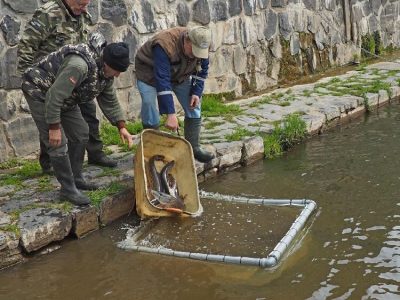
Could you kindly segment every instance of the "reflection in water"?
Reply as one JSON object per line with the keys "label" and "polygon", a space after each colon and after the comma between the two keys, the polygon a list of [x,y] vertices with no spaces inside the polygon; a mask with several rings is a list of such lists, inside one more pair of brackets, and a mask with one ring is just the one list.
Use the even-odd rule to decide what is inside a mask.
{"label": "reflection in water", "polygon": [[[396,299],[400,299],[399,283],[400,279],[400,203],[400,159],[400,109],[397,105],[381,109],[379,114],[372,114],[367,118],[311,139],[304,144],[298,146],[281,158],[262,162],[227,174],[205,183],[200,187],[208,191],[234,195],[245,194],[270,198],[303,198],[316,200],[319,208],[318,215],[301,242],[278,268],[272,271],[266,271],[258,268],[203,262],[121,250],[115,245],[124,238],[123,223],[101,230],[78,242],[64,243],[61,249],[0,273],[0,299],[169,299]],[[193,230],[203,228],[213,232],[213,222],[233,222],[240,219],[232,212],[231,220],[221,212],[227,209],[215,204],[209,204],[207,211],[216,213],[208,215],[206,224],[193,225]],[[222,243],[213,246],[230,248],[234,240],[235,231],[229,232],[230,226],[226,223],[226,229],[215,229]],[[177,223],[168,225],[172,231],[164,234],[178,237],[175,241],[179,246],[179,237],[194,238],[185,234],[185,229]],[[262,226],[266,224],[261,221],[255,224]],[[225,230],[229,239],[224,240]],[[161,222],[174,222],[169,219]],[[197,242],[191,246],[197,247]]]}

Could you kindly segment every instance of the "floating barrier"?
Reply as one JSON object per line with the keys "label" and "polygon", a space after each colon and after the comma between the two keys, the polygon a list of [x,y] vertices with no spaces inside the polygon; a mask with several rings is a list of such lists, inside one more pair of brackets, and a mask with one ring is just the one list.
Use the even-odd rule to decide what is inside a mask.
{"label": "floating barrier", "polygon": [[277,244],[273,250],[269,253],[267,257],[259,258],[213,254],[188,252],[184,251],[176,251],[171,249],[161,248],[154,248],[143,246],[134,246],[129,249],[137,251],[186,258],[204,261],[208,261],[253,266],[258,266],[262,268],[274,268],[281,260],[286,251],[288,250],[293,241],[297,238],[304,227],[307,221],[317,206],[313,200],[303,199],[275,199],[251,198],[240,196],[223,195],[223,194],[201,191],[200,196],[202,197],[216,200],[268,206],[288,206],[303,207],[302,211],[292,224],[290,228],[280,241]]}

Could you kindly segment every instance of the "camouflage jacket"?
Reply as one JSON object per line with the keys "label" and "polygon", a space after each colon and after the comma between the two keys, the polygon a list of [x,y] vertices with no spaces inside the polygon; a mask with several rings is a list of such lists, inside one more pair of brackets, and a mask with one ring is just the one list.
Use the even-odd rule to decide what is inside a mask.
{"label": "camouflage jacket", "polygon": [[79,16],[72,16],[66,7],[62,0],[53,0],[48,2],[38,9],[37,9],[32,18],[26,26],[19,43],[18,48],[18,70],[21,74],[28,68],[45,56],[59,49],[63,46],[69,44],[73,44],[86,43],[88,36],[88,25],[92,24],[91,19],[89,14],[83,14]]}
{"label": "camouflage jacket", "polygon": [[[123,119],[120,107],[118,103],[113,85],[113,79],[108,79],[104,77],[102,69],[103,64],[101,55],[104,44],[100,47],[86,44],[80,44],[78,45],[66,45],[59,50],[48,55],[32,67],[28,68],[23,75],[22,89],[24,93],[36,101],[45,102],[46,108],[46,119],[49,124],[59,123],[61,112],[74,108],[76,104],[84,103],[98,98],[100,106],[106,117],[114,124]],[[72,67],[79,71],[72,73],[68,73],[67,69],[68,63],[73,57],[79,64]]]}

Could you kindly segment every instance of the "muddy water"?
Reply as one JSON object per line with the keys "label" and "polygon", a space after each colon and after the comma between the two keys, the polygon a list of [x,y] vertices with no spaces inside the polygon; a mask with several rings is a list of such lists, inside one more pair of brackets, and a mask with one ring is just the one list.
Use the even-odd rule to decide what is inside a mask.
{"label": "muddy water", "polygon": [[[318,202],[318,211],[314,216],[308,232],[291,254],[276,270],[268,271],[257,268],[209,263],[127,251],[118,248],[116,244],[125,238],[126,227],[132,226],[126,220],[99,231],[80,241],[67,242],[58,250],[48,255],[35,257],[27,263],[0,272],[0,299],[247,299],[400,299],[400,188],[400,107],[396,105],[381,109],[379,113],[311,139],[305,143],[296,147],[282,158],[263,162],[224,175],[201,186],[204,190],[229,194],[238,194],[242,193],[273,198],[309,198]],[[204,203],[205,212],[222,211],[229,208],[224,207],[219,210],[212,205]],[[256,212],[252,212],[249,219],[263,225]],[[243,243],[242,248],[248,252],[248,247]]]}

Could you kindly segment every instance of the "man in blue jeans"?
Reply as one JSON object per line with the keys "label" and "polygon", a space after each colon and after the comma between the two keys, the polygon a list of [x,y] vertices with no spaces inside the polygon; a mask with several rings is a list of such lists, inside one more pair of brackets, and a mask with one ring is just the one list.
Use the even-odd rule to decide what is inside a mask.
{"label": "man in blue jeans", "polygon": [[[209,162],[215,155],[200,148],[201,113],[201,98],[204,88],[204,82],[207,77],[209,64],[208,53],[211,41],[211,34],[209,29],[200,25],[190,29],[185,27],[178,27],[161,31],[149,40],[139,49],[135,59],[135,64],[138,89],[141,95],[142,101],[141,117],[144,128],[151,128],[158,129],[160,120],[159,114],[167,114],[166,127],[174,131],[179,127],[173,100],[174,92],[185,112],[184,126],[185,138],[192,146],[195,158],[199,161],[205,163]],[[158,100],[158,110],[156,100]]]}

